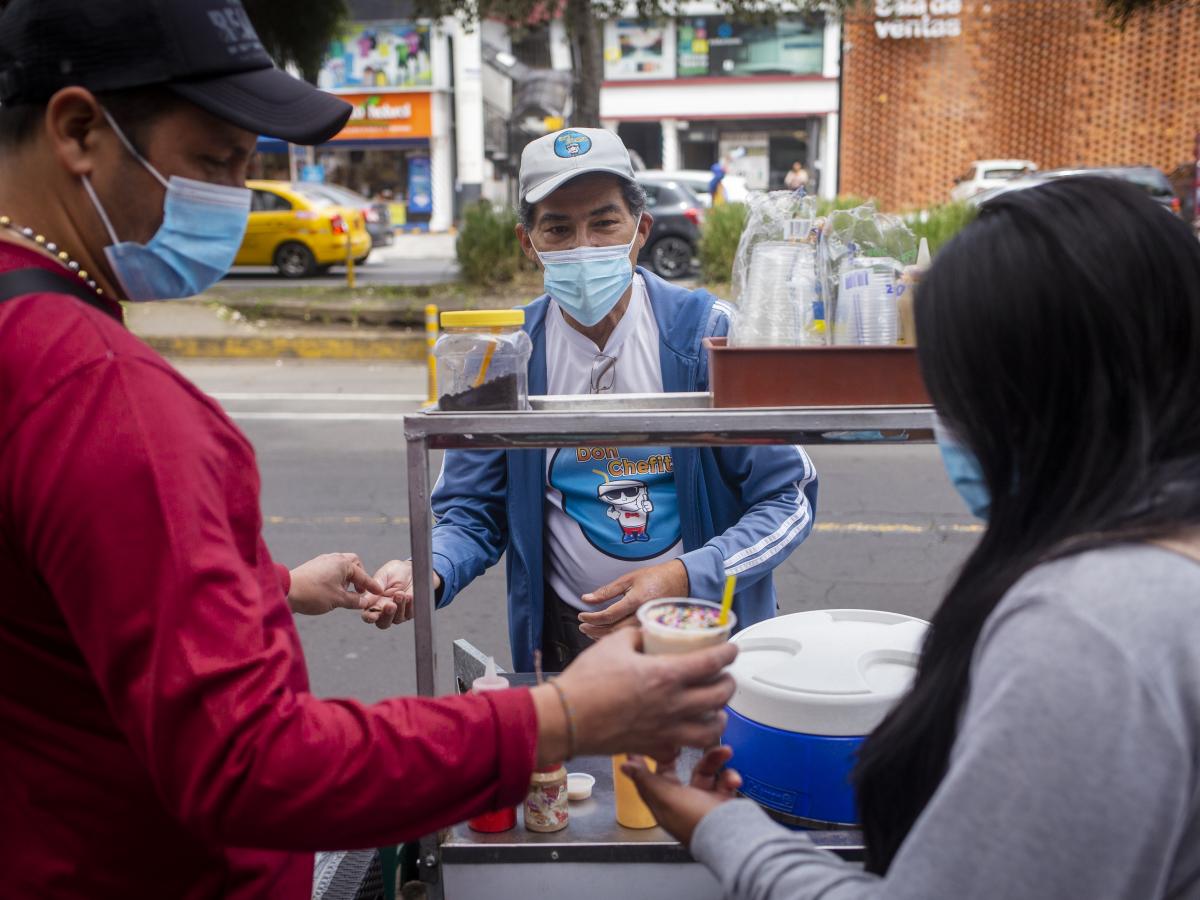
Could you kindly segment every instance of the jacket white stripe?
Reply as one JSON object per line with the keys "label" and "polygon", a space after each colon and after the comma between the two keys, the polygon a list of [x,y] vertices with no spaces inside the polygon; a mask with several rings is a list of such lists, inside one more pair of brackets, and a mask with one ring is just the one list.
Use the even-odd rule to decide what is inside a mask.
{"label": "jacket white stripe", "polygon": [[726,576],[736,575],[765,563],[778,554],[785,551],[792,540],[808,526],[811,520],[808,510],[807,503],[800,512],[800,517],[792,529],[780,540],[762,554],[732,567],[726,567],[725,572]]}
{"label": "jacket white stripe", "polygon": [[[795,447],[804,464],[804,477],[797,485],[796,511],[783,521],[774,532],[764,537],[752,545],[739,551],[723,561],[728,574],[733,574],[728,570],[747,558],[755,556],[765,551],[773,544],[782,541],[784,546],[794,535],[794,527],[799,520],[810,516],[809,505],[804,489],[816,478],[815,470],[803,448]],[[776,554],[772,552],[765,559]],[[741,567],[737,571],[743,571],[745,567]]]}

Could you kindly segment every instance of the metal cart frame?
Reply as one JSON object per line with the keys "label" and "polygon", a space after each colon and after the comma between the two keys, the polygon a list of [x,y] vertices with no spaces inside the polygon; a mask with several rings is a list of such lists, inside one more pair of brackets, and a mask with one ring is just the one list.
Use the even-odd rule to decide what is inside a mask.
{"label": "metal cart frame", "polygon": [[[932,442],[933,408],[926,406],[864,408],[712,409],[710,394],[670,394],[530,398],[533,410],[520,412],[454,413],[427,412],[406,416],[403,421],[407,451],[408,498],[413,568],[414,620],[418,693],[423,696],[436,695],[435,597],[432,582],[432,513],[430,507],[429,456],[433,449],[541,449],[597,444],[628,446],[666,445],[676,447],[692,447],[761,444],[835,445]],[[421,871],[433,897],[441,897],[438,838],[432,836],[421,841]]]}

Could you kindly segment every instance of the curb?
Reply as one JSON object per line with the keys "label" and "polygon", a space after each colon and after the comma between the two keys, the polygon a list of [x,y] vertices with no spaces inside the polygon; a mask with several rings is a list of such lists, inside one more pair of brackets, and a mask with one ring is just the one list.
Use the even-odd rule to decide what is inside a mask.
{"label": "curb", "polygon": [[164,356],[180,358],[278,359],[424,361],[426,356],[426,342],[423,334],[400,336],[307,337],[300,336],[278,337],[189,337],[141,336],[144,342]]}

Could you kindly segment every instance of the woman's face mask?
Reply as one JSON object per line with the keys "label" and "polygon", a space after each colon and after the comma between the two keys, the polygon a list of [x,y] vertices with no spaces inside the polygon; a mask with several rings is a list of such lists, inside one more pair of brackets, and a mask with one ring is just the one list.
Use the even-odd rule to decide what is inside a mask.
{"label": "woman's face mask", "polygon": [[165,179],[135,148],[106,110],[105,115],[127,151],[166,188],[162,225],[147,244],[120,241],[88,178],[84,175],[83,183],[112,242],[105,250],[105,255],[126,299],[133,301],[175,299],[202,293],[227,274],[241,245],[248,221],[251,193],[248,189],[223,186],[176,176]]}
{"label": "woman's face mask", "polygon": [[977,518],[986,521],[990,510],[990,492],[977,459],[972,452],[963,445],[945,423],[935,416],[934,429],[935,436],[947,474],[955,488],[970,510]]}
{"label": "woman's face mask", "polygon": [[544,286],[546,291],[572,319],[586,327],[595,325],[611,312],[633,279],[633,269],[630,256],[638,235],[636,227],[633,237],[627,244],[599,247],[581,247],[565,250],[543,252],[533,247],[544,267]]}

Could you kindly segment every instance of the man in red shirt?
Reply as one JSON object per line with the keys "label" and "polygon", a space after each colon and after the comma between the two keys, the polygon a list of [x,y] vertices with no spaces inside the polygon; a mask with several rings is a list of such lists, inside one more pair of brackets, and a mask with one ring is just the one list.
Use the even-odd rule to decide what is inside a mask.
{"label": "man in red shirt", "polygon": [[345,604],[345,583],[378,591],[351,554],[322,557],[290,574],[273,563],[260,534],[259,483],[251,445],[218,407],[123,327],[119,299],[158,300],[200,292],[225,273],[241,241],[249,202],[241,186],[258,131],[296,142],[323,142],[342,127],[349,107],[274,69],[237,0],[11,0],[0,15],[0,627],[0,863],[6,896],[114,898],[309,897],[313,851],[395,843],[521,799],[533,767],[580,753],[645,752],[668,758],[678,745],[706,746],[718,738],[732,683],[721,671],[735,656],[732,646],[676,658],[643,656],[633,633],[602,641],[551,685],[431,701],[400,698],[373,705],[312,697],[290,608],[310,613]]}

